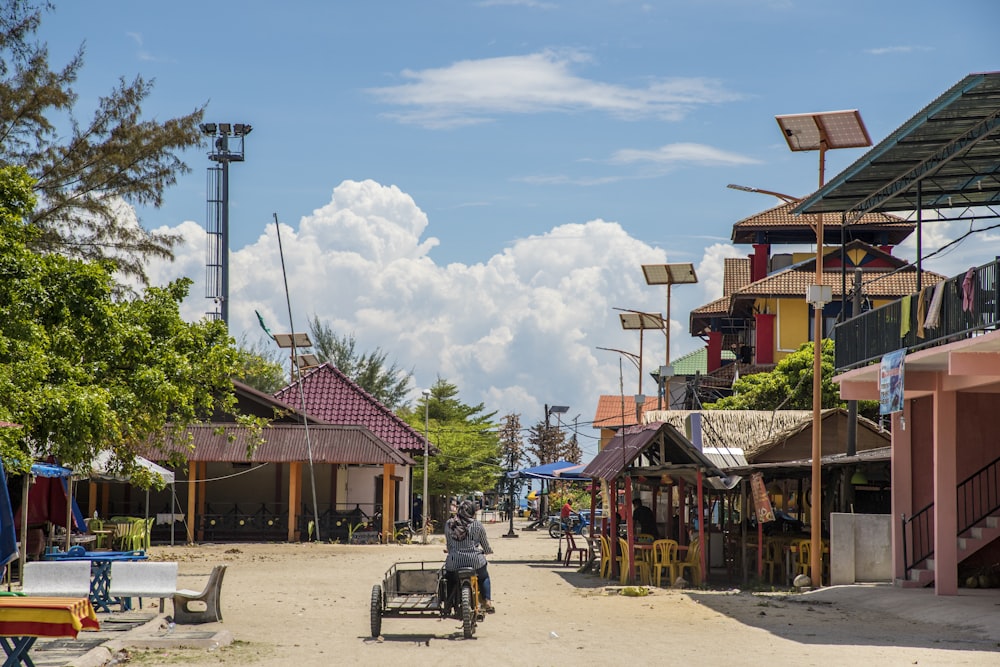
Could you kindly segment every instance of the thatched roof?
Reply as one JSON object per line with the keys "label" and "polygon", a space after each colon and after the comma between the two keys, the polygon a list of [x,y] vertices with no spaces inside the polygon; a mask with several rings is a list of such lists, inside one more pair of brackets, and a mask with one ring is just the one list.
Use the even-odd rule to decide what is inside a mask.
{"label": "thatched roof", "polygon": [[[811,427],[813,414],[811,410],[789,410],[767,411],[741,410],[661,411],[651,410],[643,414],[645,423],[660,422],[669,423],[682,433],[687,433],[687,418],[693,414],[702,414],[702,447],[726,447],[742,449],[748,460],[784,443],[793,436]],[[859,416],[858,425],[878,433],[882,432],[874,422]],[[847,414],[844,410],[833,408],[822,411],[823,420],[834,414]]]}

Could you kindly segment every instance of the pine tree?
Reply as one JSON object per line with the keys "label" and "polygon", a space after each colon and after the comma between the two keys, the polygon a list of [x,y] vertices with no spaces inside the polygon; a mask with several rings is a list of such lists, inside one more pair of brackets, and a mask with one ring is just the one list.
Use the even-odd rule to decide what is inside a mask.
{"label": "pine tree", "polygon": [[412,371],[406,372],[399,368],[395,362],[387,366],[387,353],[378,348],[368,353],[357,353],[355,335],[338,336],[329,325],[321,322],[318,316],[314,316],[309,325],[317,356],[322,361],[331,363],[388,408],[394,410],[404,405],[412,379]]}
{"label": "pine tree", "polygon": [[38,201],[28,220],[41,231],[32,241],[33,249],[87,260],[114,259],[119,273],[146,281],[144,263],[149,257],[170,258],[178,236],[144,230],[124,204],[161,207],[165,189],[176,183],[177,175],[191,171],[178,155],[201,142],[199,125],[205,108],[196,108],[190,114],[161,122],[141,119],[142,104],[152,91],[152,83],[137,75],[130,83],[121,77],[106,97],[100,97],[91,119],[81,124],[74,113],[78,99],[72,88],[84,64],[83,46],[60,70],[50,68],[48,46],[34,42],[44,11],[53,9],[52,3],[27,0],[6,0],[0,8],[0,164],[24,166],[35,180],[34,188]]}

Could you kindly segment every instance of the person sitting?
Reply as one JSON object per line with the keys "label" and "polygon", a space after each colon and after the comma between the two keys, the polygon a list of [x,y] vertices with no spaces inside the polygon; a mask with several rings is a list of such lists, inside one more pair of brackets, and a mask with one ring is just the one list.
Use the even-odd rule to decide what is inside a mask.
{"label": "person sitting", "polygon": [[561,509],[560,516],[563,527],[568,529],[570,525],[571,519],[573,513],[572,502],[572,498],[567,498]]}
{"label": "person sitting", "polygon": [[635,498],[633,501],[633,523],[637,534],[644,534],[651,535],[654,540],[659,539],[658,529],[654,515],[651,509],[643,505],[641,499]]}
{"label": "person sitting", "polygon": [[483,525],[475,519],[476,507],[472,501],[464,500],[458,507],[455,515],[446,522],[445,532],[447,555],[445,563],[445,569],[451,581],[457,581],[455,574],[461,568],[472,568],[476,570],[480,592],[484,600],[483,607],[484,611],[492,613],[494,609],[491,593],[491,583],[488,571],[486,555],[493,553]]}

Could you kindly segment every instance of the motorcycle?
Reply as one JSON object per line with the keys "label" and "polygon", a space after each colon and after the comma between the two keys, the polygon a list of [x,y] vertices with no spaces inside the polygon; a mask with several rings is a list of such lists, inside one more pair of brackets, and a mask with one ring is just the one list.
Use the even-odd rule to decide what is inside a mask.
{"label": "motorcycle", "polygon": [[590,523],[588,515],[581,513],[572,513],[567,522],[562,521],[561,516],[557,515],[553,515],[549,517],[548,530],[550,537],[556,539],[562,536],[568,531],[581,536]]}

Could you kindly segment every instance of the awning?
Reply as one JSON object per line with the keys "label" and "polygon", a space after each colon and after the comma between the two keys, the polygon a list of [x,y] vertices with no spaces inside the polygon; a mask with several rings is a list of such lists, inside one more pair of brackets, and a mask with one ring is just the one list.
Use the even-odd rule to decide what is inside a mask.
{"label": "awning", "polygon": [[[128,482],[130,479],[110,470],[111,453],[105,449],[99,453],[90,464],[89,469],[86,465],[80,466],[75,470],[76,474],[104,481]],[[155,475],[159,475],[165,484],[171,484],[176,480],[173,472],[141,456],[135,456],[135,463]]]}
{"label": "awning", "polygon": [[581,472],[582,465],[574,463],[570,461],[559,461],[545,464],[531,468],[515,471],[511,471],[507,473],[507,478],[524,479],[535,479],[556,480],[581,479],[590,477]]}
{"label": "awning", "polygon": [[30,471],[32,476],[47,478],[70,478],[73,474],[73,470],[51,463],[37,462],[32,464]]}

